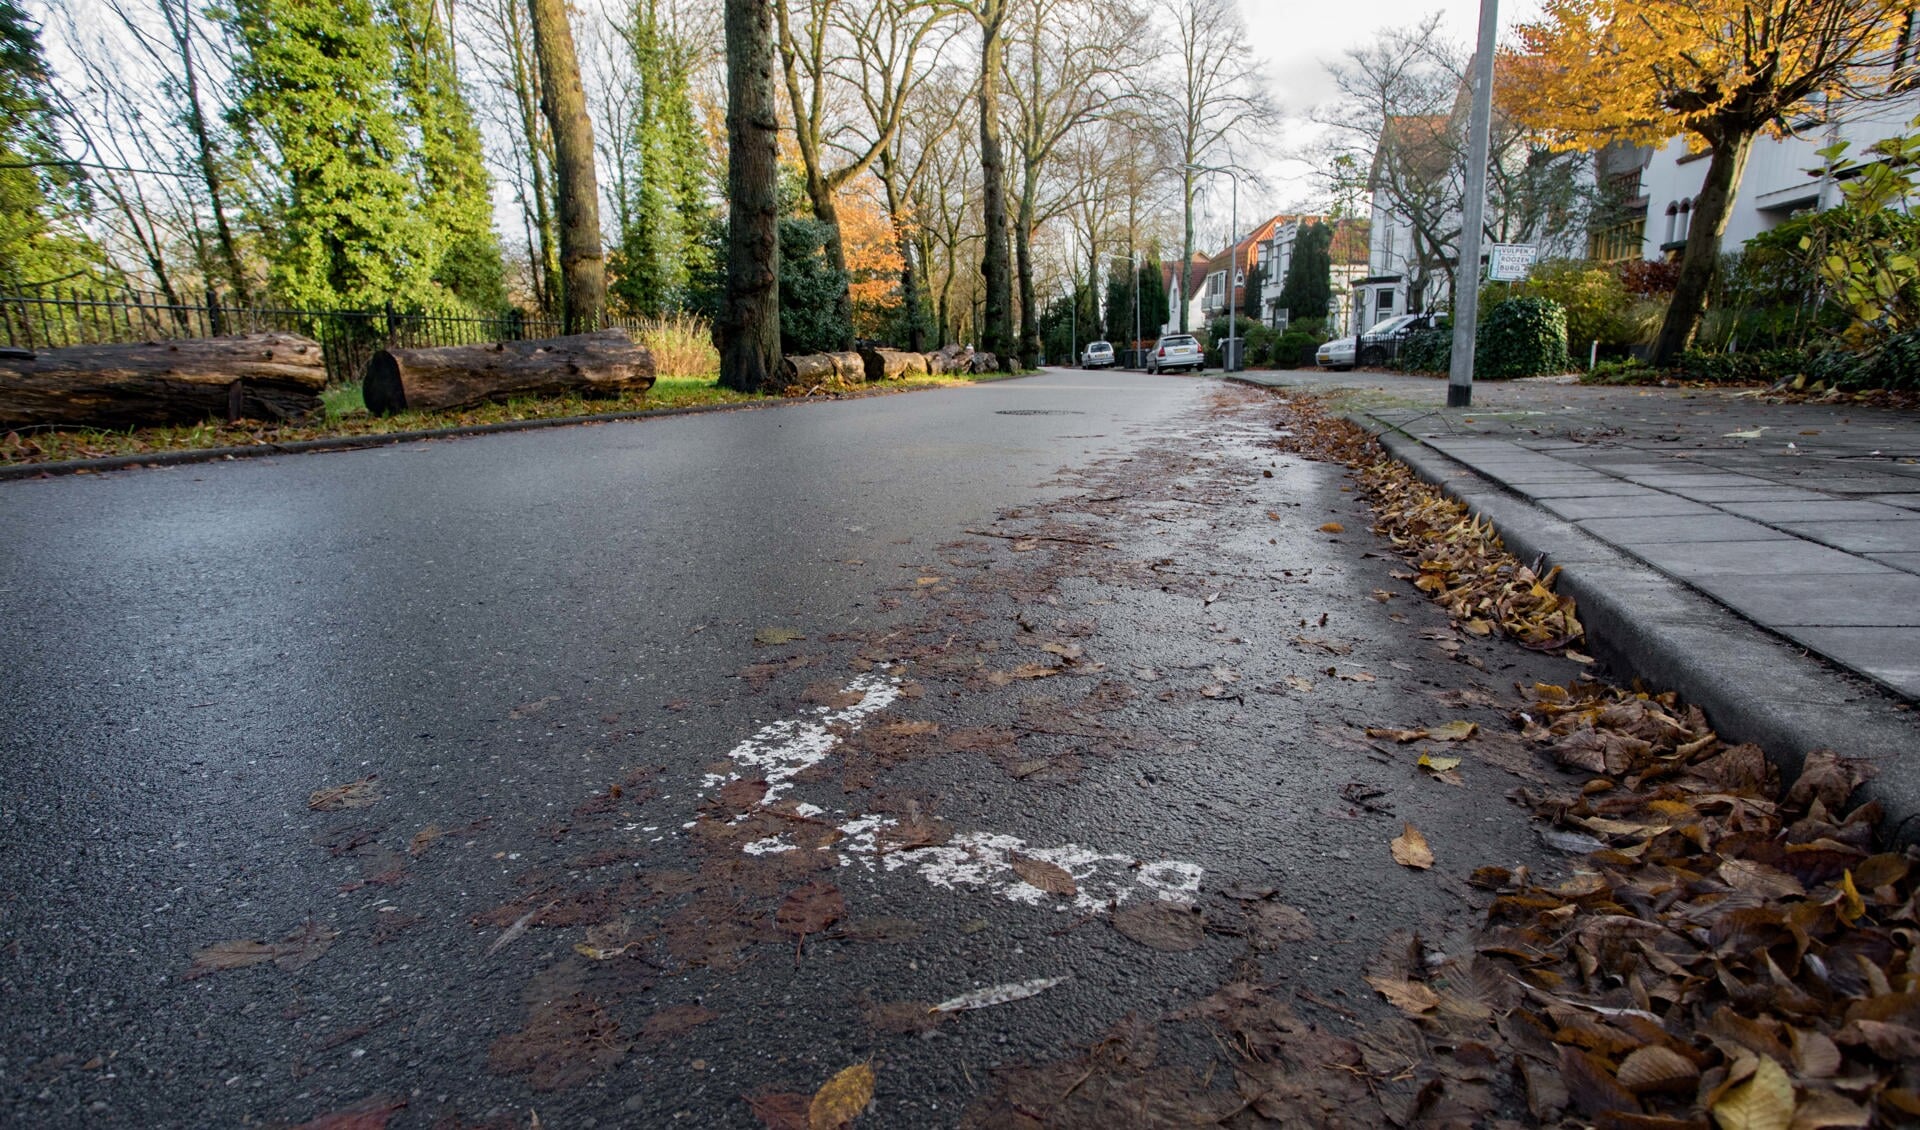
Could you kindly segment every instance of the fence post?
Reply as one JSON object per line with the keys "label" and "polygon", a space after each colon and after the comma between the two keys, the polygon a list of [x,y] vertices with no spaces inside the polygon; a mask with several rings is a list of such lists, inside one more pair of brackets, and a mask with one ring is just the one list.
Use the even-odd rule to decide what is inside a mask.
{"label": "fence post", "polygon": [[206,307],[208,332],[209,336],[225,336],[225,327],[220,302],[220,297],[217,288],[210,285],[207,292]]}

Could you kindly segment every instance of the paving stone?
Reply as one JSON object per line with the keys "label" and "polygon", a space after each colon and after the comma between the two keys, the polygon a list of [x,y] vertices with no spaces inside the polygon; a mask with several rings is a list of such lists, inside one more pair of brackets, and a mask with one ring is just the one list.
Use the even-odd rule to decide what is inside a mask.
{"label": "paving stone", "polygon": [[1835,627],[1796,627],[1783,629],[1783,634],[1837,663],[1861,672],[1910,698],[1920,698],[1920,629],[1892,627],[1881,628]]}
{"label": "paving stone", "polygon": [[1850,552],[1920,552],[1920,521],[1908,518],[1886,521],[1851,521],[1783,522],[1777,524],[1783,529]]}
{"label": "paving stone", "polygon": [[1543,498],[1539,500],[1541,507],[1570,520],[1628,517],[1668,517],[1692,515],[1708,516],[1719,513],[1711,507],[1658,491],[1648,491],[1630,495],[1569,498]]}
{"label": "paving stone", "polygon": [[1523,485],[1497,480],[1526,497],[1538,500],[1555,498],[1645,496],[1647,488],[1596,474],[1587,481]]}
{"label": "paving stone", "polygon": [[1814,491],[1779,485],[1716,487],[1697,487],[1673,490],[1676,494],[1699,501],[1712,503],[1788,501],[1814,501],[1832,498],[1830,496]]}
{"label": "paving stone", "polygon": [[1680,542],[1751,541],[1788,538],[1792,536],[1768,526],[1729,515],[1711,514],[1706,516],[1653,516],[1613,517],[1588,520],[1580,523],[1586,530],[1619,545]]}
{"label": "paving stone", "polygon": [[1920,510],[1920,493],[1914,494],[1872,495],[1869,500],[1875,502],[1910,509]]}
{"label": "paving stone", "polygon": [[1911,520],[1920,517],[1908,510],[1875,502],[1840,499],[1830,499],[1820,501],[1734,502],[1723,504],[1720,508],[1728,512],[1770,523],[1821,521]]}
{"label": "paving stone", "polygon": [[1888,565],[1892,567],[1914,573],[1920,573],[1920,553],[1910,552],[1900,553],[1875,553],[1866,555],[1871,559]]}
{"label": "paving stone", "polygon": [[1866,573],[1888,574],[1895,571],[1862,557],[1795,538],[1748,541],[1656,543],[1632,546],[1630,551],[1672,575],[1686,579],[1715,575],[1752,575],[1760,571],[1777,574],[1844,575]]}
{"label": "paving stone", "polygon": [[1920,627],[1920,576],[1896,571],[1879,573],[1838,575],[1728,573],[1691,577],[1689,583],[1765,626],[1895,626]]}
{"label": "paving stone", "polygon": [[1721,489],[1768,488],[1776,485],[1764,479],[1728,472],[1707,472],[1703,473],[1679,474],[1670,473],[1622,475],[1625,480],[1658,489],[1681,492],[1692,489],[1709,488]]}

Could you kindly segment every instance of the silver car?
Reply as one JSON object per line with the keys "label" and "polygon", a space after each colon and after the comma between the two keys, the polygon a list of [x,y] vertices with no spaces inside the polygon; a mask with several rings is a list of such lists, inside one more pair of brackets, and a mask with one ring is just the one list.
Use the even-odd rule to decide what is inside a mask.
{"label": "silver car", "polygon": [[1356,359],[1356,339],[1352,337],[1341,337],[1322,343],[1316,351],[1316,365],[1337,369],[1353,369]]}
{"label": "silver car", "polygon": [[1088,344],[1081,357],[1081,367],[1087,369],[1112,367],[1115,363],[1115,354],[1110,343],[1103,341],[1096,341]]}
{"label": "silver car", "polygon": [[1205,355],[1198,342],[1191,334],[1169,334],[1161,338],[1147,357],[1147,372],[1154,374],[1169,371],[1200,371],[1204,369]]}

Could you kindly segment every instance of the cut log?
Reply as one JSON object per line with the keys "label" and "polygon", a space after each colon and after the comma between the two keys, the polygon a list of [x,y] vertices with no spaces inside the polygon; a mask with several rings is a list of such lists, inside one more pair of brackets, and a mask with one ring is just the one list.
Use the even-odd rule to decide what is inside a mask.
{"label": "cut log", "polygon": [[910,375],[926,375],[928,371],[926,356],[922,354],[885,349],[863,349],[858,352],[864,363],[866,380],[870,383],[893,379],[900,379]]}
{"label": "cut log", "polygon": [[651,388],[656,374],[651,351],[632,342],[624,329],[610,329],[592,333],[537,340],[380,351],[368,362],[362,386],[367,410],[381,416],[405,409],[451,409],[520,397],[575,393],[590,397],[607,397]]}
{"label": "cut log", "polygon": [[787,388],[810,389],[830,385],[856,384],[866,380],[865,366],[860,354],[851,351],[802,355],[790,355],[783,358],[783,372]]}
{"label": "cut log", "polygon": [[298,417],[318,407],[327,376],[320,346],[315,340],[289,333],[266,333],[241,336],[69,347],[0,358],[0,427],[48,425],[120,427],[197,423],[212,415],[230,419],[284,420]]}
{"label": "cut log", "polygon": [[973,353],[970,359],[970,371],[975,374],[989,373],[997,371],[1001,368],[995,353],[981,351]]}

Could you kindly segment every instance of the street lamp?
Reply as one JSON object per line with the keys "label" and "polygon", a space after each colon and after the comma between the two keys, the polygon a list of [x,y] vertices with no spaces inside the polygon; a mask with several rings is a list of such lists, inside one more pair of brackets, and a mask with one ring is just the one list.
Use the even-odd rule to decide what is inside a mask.
{"label": "street lamp", "polygon": [[1144,371],[1145,365],[1140,355],[1144,352],[1142,348],[1141,297],[1139,252],[1135,250],[1125,257],[1108,253],[1104,258],[1128,263],[1132,269],[1134,288],[1135,335],[1133,348],[1135,365]]}
{"label": "street lamp", "polygon": [[1232,197],[1230,227],[1230,252],[1232,263],[1227,289],[1228,321],[1228,334],[1223,344],[1223,371],[1229,372],[1238,371],[1239,340],[1236,335],[1238,314],[1235,301],[1240,265],[1237,249],[1238,238],[1237,219],[1237,173],[1227,167],[1185,163],[1187,170],[1227,174],[1232,182]]}

